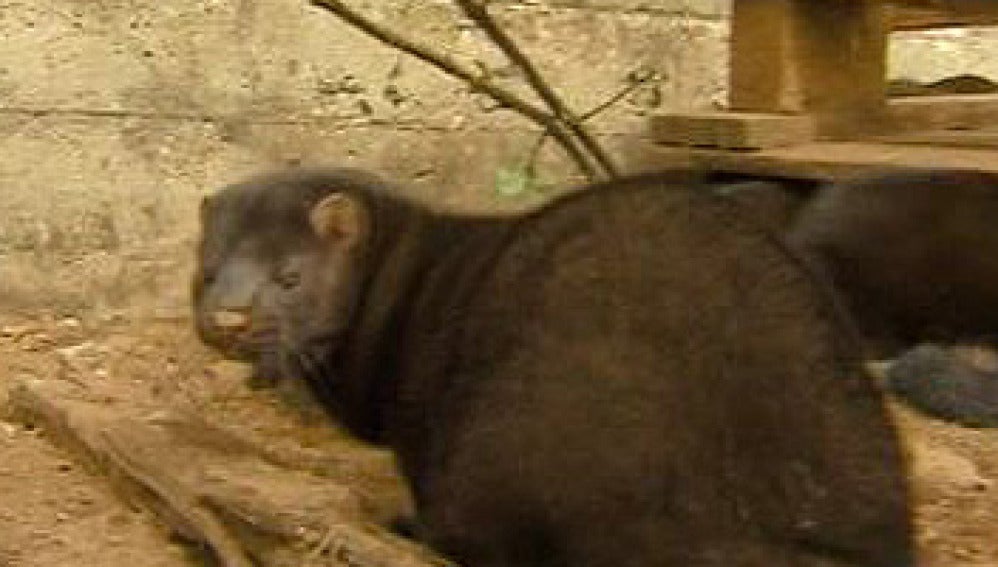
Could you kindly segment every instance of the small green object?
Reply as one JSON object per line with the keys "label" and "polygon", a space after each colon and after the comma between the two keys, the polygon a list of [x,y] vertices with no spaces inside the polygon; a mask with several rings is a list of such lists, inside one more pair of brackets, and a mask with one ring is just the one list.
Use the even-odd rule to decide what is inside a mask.
{"label": "small green object", "polygon": [[496,173],[495,180],[495,190],[497,194],[506,197],[514,197],[521,196],[535,189],[536,185],[536,178],[527,166],[505,166],[499,168]]}

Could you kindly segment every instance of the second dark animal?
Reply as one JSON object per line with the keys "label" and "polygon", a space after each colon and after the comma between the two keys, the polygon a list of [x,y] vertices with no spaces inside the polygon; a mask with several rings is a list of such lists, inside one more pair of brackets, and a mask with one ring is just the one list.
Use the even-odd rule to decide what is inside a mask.
{"label": "second dark animal", "polygon": [[950,170],[888,172],[835,183],[822,190],[800,214],[788,237],[792,244],[817,259],[846,300],[871,346],[871,354],[878,357],[891,355],[926,340],[960,341],[998,334],[998,174]]}
{"label": "second dark animal", "polygon": [[[922,342],[974,342],[998,337],[998,174],[952,170],[924,171],[890,171],[834,183],[824,189],[804,208],[790,232],[790,243],[816,259],[843,296],[865,335],[868,357],[877,358],[892,357]],[[993,373],[976,371],[944,356],[944,348],[927,346],[902,354],[885,386],[903,399],[934,416],[964,424],[993,426],[998,412],[998,392]]]}
{"label": "second dark animal", "polygon": [[530,566],[619,567],[635,566],[910,567],[913,563],[909,501],[898,438],[876,390],[858,369],[856,341],[824,288],[780,242],[741,217],[731,203],[651,175],[588,188],[528,215],[502,219],[436,213],[352,172],[296,172],[258,178],[221,190],[205,207],[197,299],[250,250],[277,311],[276,331],[286,371],[307,381],[327,409],[361,439],[389,446],[397,453],[429,544],[466,567]]}

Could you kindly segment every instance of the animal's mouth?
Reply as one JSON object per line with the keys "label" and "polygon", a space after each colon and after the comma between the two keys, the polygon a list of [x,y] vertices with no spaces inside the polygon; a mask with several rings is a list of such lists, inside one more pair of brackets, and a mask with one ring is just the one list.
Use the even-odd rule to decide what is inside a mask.
{"label": "animal's mouth", "polygon": [[227,358],[244,361],[253,361],[262,354],[273,350],[279,343],[279,335],[276,329],[268,327],[233,332],[208,326],[199,328],[199,335],[203,342],[216,350]]}
{"label": "animal's mouth", "polygon": [[260,352],[258,350],[249,345],[237,343],[230,340],[205,340],[204,342],[226,358],[246,362],[252,362]]}

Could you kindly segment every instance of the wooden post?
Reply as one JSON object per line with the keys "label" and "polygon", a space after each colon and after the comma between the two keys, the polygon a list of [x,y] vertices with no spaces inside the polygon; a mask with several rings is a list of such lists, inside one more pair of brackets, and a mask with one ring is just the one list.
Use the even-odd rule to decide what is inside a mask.
{"label": "wooden post", "polygon": [[884,88],[886,31],[883,18],[884,8],[882,0],[735,0],[732,24],[731,57],[731,109],[738,111],[808,114],[814,117],[820,135],[833,136],[853,134],[880,126],[885,103]]}

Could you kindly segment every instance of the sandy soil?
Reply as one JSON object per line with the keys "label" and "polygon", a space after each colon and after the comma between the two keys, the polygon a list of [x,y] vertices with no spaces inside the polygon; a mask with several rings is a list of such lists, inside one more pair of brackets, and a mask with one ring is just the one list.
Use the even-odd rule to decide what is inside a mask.
{"label": "sandy soil", "polygon": [[[195,341],[186,319],[137,319],[120,312],[91,320],[53,316],[4,316],[0,325],[0,391],[22,379],[66,380],[99,390],[110,406],[141,398],[166,408],[196,408],[223,423],[269,443],[319,449],[344,442],[341,433],[320,419],[305,421],[273,392],[249,390],[245,385],[245,368],[221,361]],[[109,484],[49,441],[44,431],[28,428],[11,419],[0,421],[0,567],[132,566],[169,567],[204,564],[203,559],[173,538],[158,520],[142,510],[131,509],[111,491]],[[928,419],[902,407],[894,407],[912,455],[912,476],[916,494],[918,529],[924,567],[994,567],[998,559],[998,430],[971,430]]]}

